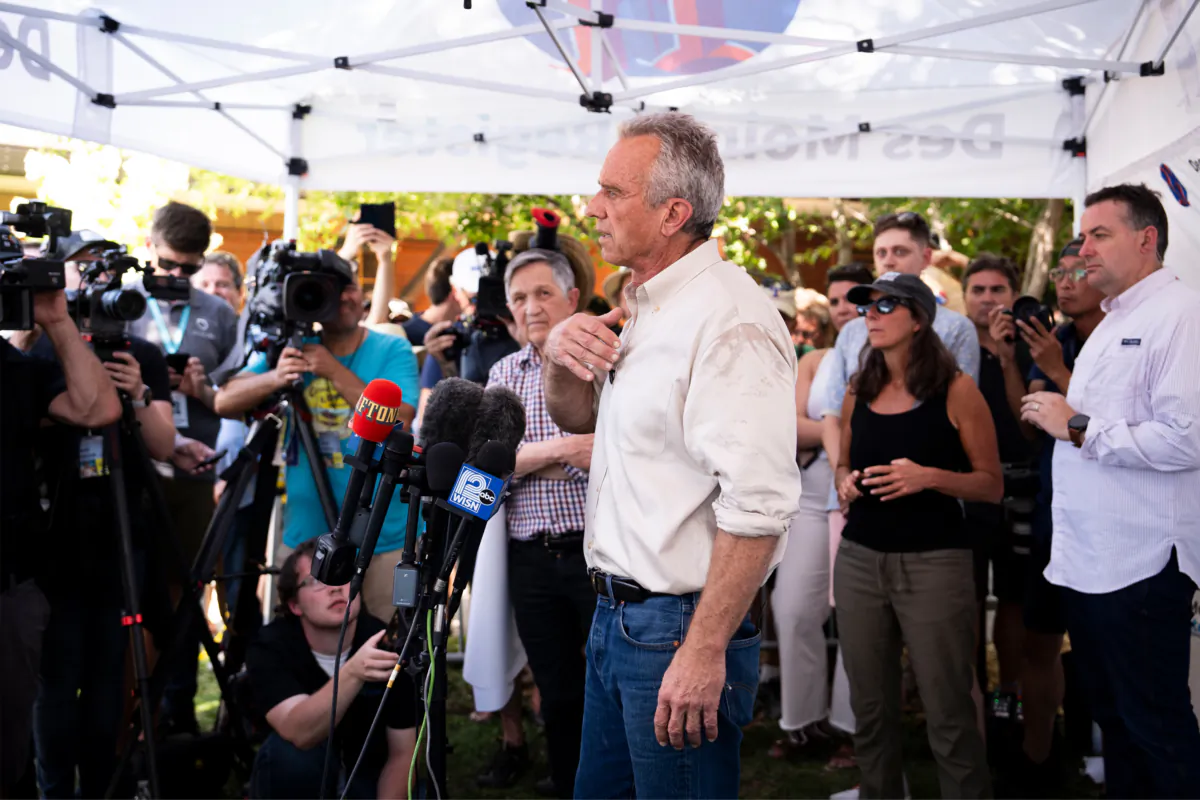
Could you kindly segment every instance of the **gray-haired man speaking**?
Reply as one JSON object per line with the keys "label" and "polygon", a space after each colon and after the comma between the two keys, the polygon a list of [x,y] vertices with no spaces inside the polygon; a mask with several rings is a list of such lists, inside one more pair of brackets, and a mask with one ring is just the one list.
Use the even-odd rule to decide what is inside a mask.
{"label": "gray-haired man speaking", "polygon": [[643,115],[624,125],[600,172],[600,190],[588,206],[605,260],[632,270],[625,292],[631,315],[619,339],[607,327],[622,316],[620,308],[600,318],[575,315],[555,328],[547,342],[546,393],[549,412],[561,429],[595,435],[588,493],[584,552],[598,600],[589,640],[583,740],[576,797],[735,797],[738,792],[741,727],[750,721],[757,684],[760,635],[746,615],[752,599],[782,555],[789,521],[798,509],[799,474],[795,461],[795,356],[788,331],[771,303],[744,271],[722,259],[716,243],[708,240],[723,198],[723,167],[713,132],[684,114]]}

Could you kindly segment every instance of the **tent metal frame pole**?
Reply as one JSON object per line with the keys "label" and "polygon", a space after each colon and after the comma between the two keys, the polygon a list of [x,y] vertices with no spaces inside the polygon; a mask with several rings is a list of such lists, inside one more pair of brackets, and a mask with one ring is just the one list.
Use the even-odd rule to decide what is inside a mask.
{"label": "tent metal frame pole", "polygon": [[705,37],[736,42],[752,42],[770,44],[815,47],[827,47],[848,44],[845,40],[797,36],[741,29],[726,29],[707,26],[640,20],[618,17],[613,22],[613,28],[631,31]]}
{"label": "tent metal frame pole", "polygon": [[186,108],[192,108],[206,110],[250,110],[273,111],[290,111],[295,107],[291,105],[256,104],[252,103],[232,103],[201,100],[143,100],[123,103],[123,105],[141,107]]}
{"label": "tent metal frame pole", "polygon": [[[625,101],[671,90],[715,83],[732,78],[738,78],[782,69],[791,66],[839,57],[846,54],[860,52],[859,44],[855,42],[838,45],[808,54],[766,63],[745,63],[697,75],[615,94],[614,101]],[[1045,0],[1044,2],[1005,11],[982,15],[953,23],[863,41],[872,41],[874,53],[884,48],[977,28],[1069,7],[1096,2],[1096,0]],[[737,33],[730,31],[729,39]]]}
{"label": "tent metal frame pole", "polygon": [[1191,4],[1184,13],[1174,30],[1169,35],[1164,43],[1159,50],[1157,57],[1153,62],[1154,68],[1156,69],[1162,66],[1170,50],[1188,23],[1192,15],[1200,4],[1200,0],[1192,0]]}
{"label": "tent metal frame pole", "polygon": [[583,75],[557,34],[539,7],[533,6],[533,10],[558,51],[562,59],[580,86],[584,94],[591,95],[592,90],[587,80]]}
{"label": "tent metal frame pole", "polygon": [[92,27],[100,27],[97,17],[56,12],[8,3],[0,3],[0,12],[12,13],[18,15],[66,22],[85,25]]}
{"label": "tent metal frame pole", "polygon": [[0,41],[71,85],[78,91],[90,98],[96,97],[97,93],[94,89],[64,70],[44,56],[26,45],[4,30],[0,28]]}
{"label": "tent metal frame pole", "polygon": [[[542,32],[544,27],[537,22],[501,31],[497,31],[438,42],[419,45],[385,51],[381,51],[348,57],[349,66],[353,67],[431,53],[443,52],[466,46],[490,43],[521,37]],[[571,20],[557,20],[548,24],[555,29],[572,28],[579,24]]]}
{"label": "tent metal frame pole", "polygon": [[949,49],[901,45],[887,47],[884,52],[890,54],[994,63],[1009,63],[1052,67],[1066,69],[1083,69],[1140,74],[1142,67],[1141,62],[1115,61],[1100,59],[1089,59],[1032,55],[1028,54],[1002,53],[956,49]]}
{"label": "tent metal frame pole", "polygon": [[249,45],[208,38],[170,32],[121,23],[121,32],[157,40],[198,46],[244,54],[258,55],[313,64],[328,65],[329,59],[323,57]]}
{"label": "tent metal frame pole", "polygon": [[331,61],[318,64],[310,63],[239,75],[226,76],[209,80],[163,87],[116,95],[114,99],[118,105],[164,96],[201,91],[233,85],[298,76],[333,68]]}
{"label": "tent metal frame pole", "polygon": [[[597,91],[603,91],[604,83],[604,67],[603,30],[598,26],[593,26],[590,31],[591,59],[591,81]],[[602,0],[591,0],[592,10],[600,12]]]}
{"label": "tent metal frame pole", "polygon": [[298,238],[299,228],[299,206],[300,180],[299,176],[288,175],[284,183],[285,202],[282,238],[286,240],[294,240]]}
{"label": "tent metal frame pole", "polygon": [[[1145,12],[1149,4],[1149,0],[1142,0],[1135,16],[1117,53],[1117,58],[1124,58],[1134,35],[1142,29]],[[1091,130],[1092,124],[1110,89],[1111,83],[1106,80],[1102,85],[1098,96],[1088,111],[1081,134],[1086,137]]]}
{"label": "tent metal frame pole", "polygon": [[620,64],[614,47],[607,33],[601,30],[601,39],[603,47],[608,56],[618,80],[623,90],[627,91],[629,88],[629,79],[623,68]]}
{"label": "tent metal frame pole", "polygon": [[[135,43],[131,41],[122,32],[118,31],[113,34],[114,38],[133,53],[170,80],[182,83],[181,78]],[[238,120],[222,108],[214,106],[215,110],[228,122],[236,127],[252,139],[281,159],[285,159],[284,154],[260,135]],[[196,89],[189,92],[197,97],[201,102],[213,103]]]}
{"label": "tent metal frame pole", "polygon": [[385,65],[373,64],[358,67],[359,70],[428,82],[525,96],[543,99],[561,100],[577,106],[579,102],[578,95],[555,91],[500,83],[478,79],[436,74]]}

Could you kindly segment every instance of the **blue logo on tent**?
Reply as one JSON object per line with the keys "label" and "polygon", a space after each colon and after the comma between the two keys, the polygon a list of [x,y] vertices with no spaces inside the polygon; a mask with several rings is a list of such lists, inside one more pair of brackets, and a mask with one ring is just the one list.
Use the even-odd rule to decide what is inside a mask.
{"label": "blue logo on tent", "polygon": [[1166,163],[1160,165],[1160,173],[1172,194],[1180,205],[1186,207],[1190,205],[1186,188]]}
{"label": "blue logo on tent", "polygon": [[[727,67],[746,60],[765,49],[765,43],[639,31],[612,28],[605,31],[620,65],[627,75],[635,77],[654,77],[692,75]],[[655,22],[780,33],[785,31],[796,13],[800,0],[780,0],[749,2],[745,0],[603,0],[602,11],[616,16]],[[591,29],[583,26],[559,31],[559,38],[586,75],[591,65]],[[512,24],[523,25],[538,22],[524,0],[499,0],[499,6]],[[561,58],[549,36],[543,33],[526,37],[554,59]],[[567,0],[583,10],[590,10],[590,0]],[[616,75],[605,58],[605,80]],[[558,14],[547,14],[548,21],[558,18]]]}

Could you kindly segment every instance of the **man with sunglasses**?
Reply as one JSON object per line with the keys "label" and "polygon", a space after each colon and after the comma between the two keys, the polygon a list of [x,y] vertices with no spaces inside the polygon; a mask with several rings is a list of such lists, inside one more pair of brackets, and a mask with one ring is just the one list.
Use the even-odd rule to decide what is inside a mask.
{"label": "man with sunglasses", "polygon": [[[221,364],[236,356],[237,315],[225,300],[192,287],[188,301],[170,302],[148,298],[147,313],[127,326],[128,334],[146,339],[161,349],[167,358],[171,395],[154,400],[170,400],[177,434],[174,453],[163,486],[174,529],[189,564],[196,554],[213,513],[213,469],[202,464],[213,456],[221,420],[213,409],[215,393],[211,378],[221,378]],[[202,267],[212,234],[212,223],[202,211],[181,203],[171,202],[155,211],[147,243],[154,272],[188,279]],[[164,707],[168,728],[189,731],[197,730],[192,701],[196,692],[195,658],[180,658],[164,692]],[[172,586],[172,603],[178,596],[179,586]],[[162,571],[174,578],[173,570],[162,564]],[[193,651],[199,655],[198,634]]]}

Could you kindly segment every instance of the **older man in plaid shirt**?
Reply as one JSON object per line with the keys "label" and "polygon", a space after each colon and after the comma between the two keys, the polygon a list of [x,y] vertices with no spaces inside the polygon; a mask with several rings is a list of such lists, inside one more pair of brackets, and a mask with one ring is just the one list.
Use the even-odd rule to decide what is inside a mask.
{"label": "older man in plaid shirt", "polygon": [[504,385],[522,397],[527,417],[526,435],[517,454],[514,487],[507,504],[509,588],[517,625],[542,701],[553,793],[561,797],[572,797],[579,756],[584,703],[585,669],[583,649],[595,607],[595,594],[590,585],[582,549],[586,499],[593,435],[567,435],[552,420],[546,408],[542,377],[542,348],[552,328],[575,312],[579,293],[570,264],[560,252],[534,249],[522,253],[509,262],[504,279],[509,305],[522,338],[528,342],[522,350],[499,361],[490,371],[489,382]]}

